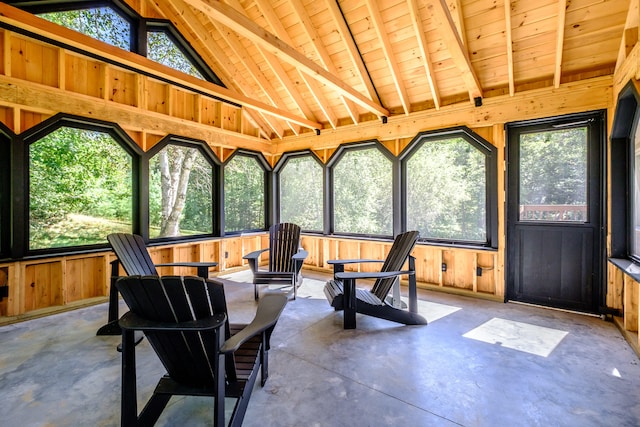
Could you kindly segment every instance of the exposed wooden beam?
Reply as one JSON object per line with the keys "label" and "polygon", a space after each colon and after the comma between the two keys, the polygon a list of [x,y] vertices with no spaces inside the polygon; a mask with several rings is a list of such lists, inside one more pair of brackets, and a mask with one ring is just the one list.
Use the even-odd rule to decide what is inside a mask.
{"label": "exposed wooden beam", "polygon": [[410,114],[410,104],[406,88],[403,82],[399,67],[385,28],[384,22],[381,16],[377,5],[376,0],[366,0],[367,8],[379,41],[381,44],[380,46],[383,52],[395,87],[405,114]]}
{"label": "exposed wooden beam", "polygon": [[[209,32],[204,26],[198,16],[180,0],[175,0],[171,1],[155,1],[154,5],[158,12],[171,20],[176,27],[183,35],[188,34],[192,34],[198,39],[199,43],[206,52],[199,52],[212,59],[208,61],[208,65],[212,67],[214,71],[227,87],[233,87],[239,92],[246,96],[247,94],[243,88],[247,87],[244,77],[240,74],[238,70],[232,65],[227,57],[221,53],[219,49],[212,48],[214,41]],[[273,130],[272,124],[262,112],[246,109],[245,112],[265,136],[270,139],[270,133],[268,129]]]}
{"label": "exposed wooden beam", "polygon": [[23,30],[104,59],[115,64],[120,64],[148,75],[152,75],[202,93],[250,108],[281,119],[290,121],[311,129],[321,129],[322,125],[271,106],[217,85],[178,71],[136,54],[108,44],[40,18],[4,3],[0,3],[0,22]]}
{"label": "exposed wooden beam", "polygon": [[454,24],[458,31],[458,34],[462,43],[465,48],[468,44],[466,38],[466,32],[464,19],[462,7],[460,0],[448,0],[448,8],[452,17]]}
{"label": "exposed wooden beam", "polygon": [[623,63],[639,40],[639,33],[638,29],[640,16],[639,4],[639,0],[630,0],[624,29],[620,44],[615,67],[616,74]]}
{"label": "exposed wooden beam", "polygon": [[[332,111],[320,85],[320,83],[309,76],[299,69],[296,69],[301,79],[324,116],[331,127],[335,129],[337,127],[338,121],[336,114]],[[293,45],[293,41],[283,26],[279,18],[276,14],[271,4],[266,0],[255,0],[255,3],[270,27],[275,36],[279,38],[287,44]],[[269,55],[274,55],[267,52],[265,53]]]}
{"label": "exposed wooden beam", "polygon": [[335,0],[324,0],[327,8],[331,15],[342,40],[346,47],[346,51],[355,67],[354,73],[356,73],[366,88],[370,99],[380,103],[377,92],[354,40],[350,30],[347,24],[337,1]]}
{"label": "exposed wooden beam", "polygon": [[[338,71],[320,37],[312,23],[307,11],[299,0],[289,0],[289,3],[296,13],[300,23],[324,67],[331,73],[337,76],[338,75]],[[354,124],[358,124],[359,119],[356,107],[350,99],[343,94],[339,95],[346,109]]]}
{"label": "exposed wooden beam", "polygon": [[260,45],[291,65],[301,70],[357,103],[367,110],[380,116],[388,116],[390,112],[366,97],[314,62],[307,58],[295,49],[261,27],[231,7],[216,0],[191,0],[189,4],[202,11],[213,19],[217,20],[247,38]]}
{"label": "exposed wooden beam", "polygon": [[183,119],[137,107],[97,98],[39,84],[0,75],[0,105],[30,111],[48,112],[50,114],[63,113],[87,117],[96,117],[109,122],[117,123],[124,128],[130,130],[153,132],[161,134],[174,134],[178,128],[183,136],[204,140],[211,145],[231,148],[240,147],[259,151],[270,152],[272,146],[270,141],[253,136],[219,128],[205,124]]}
{"label": "exposed wooden beam", "polygon": [[554,87],[558,88],[560,85],[562,69],[562,64],[564,40],[564,33],[566,10],[566,0],[558,0],[558,14],[557,23],[556,44],[555,65],[554,78]]}
{"label": "exposed wooden beam", "polygon": [[504,6],[505,18],[505,34],[506,42],[507,60],[509,92],[512,97],[515,92],[514,70],[513,65],[513,44],[512,35],[511,12],[511,0],[505,0]]}
{"label": "exposed wooden beam", "polygon": [[422,24],[422,20],[420,16],[417,0],[407,0],[408,2],[409,10],[414,27],[420,52],[420,56],[423,64],[436,110],[440,109],[440,97],[438,88],[435,79],[435,75],[428,50],[428,45],[426,36],[426,32]]}
{"label": "exposed wooden beam", "polygon": [[466,87],[472,100],[483,95],[481,86],[469,58],[468,53],[459,36],[448,8],[444,0],[426,0],[427,11],[433,21],[439,29],[444,42],[448,49],[456,66],[460,72]]}
{"label": "exposed wooden beam", "polygon": [[[279,60],[271,53],[264,50],[257,46],[257,49],[270,68],[275,78],[281,85],[293,101],[299,113],[311,120],[317,121],[317,119],[305,100],[300,94],[298,89],[291,79]],[[248,15],[238,0],[226,0],[228,4],[235,8],[239,12],[247,16]],[[297,129],[289,123],[290,127],[295,134],[299,134],[299,129]]]}

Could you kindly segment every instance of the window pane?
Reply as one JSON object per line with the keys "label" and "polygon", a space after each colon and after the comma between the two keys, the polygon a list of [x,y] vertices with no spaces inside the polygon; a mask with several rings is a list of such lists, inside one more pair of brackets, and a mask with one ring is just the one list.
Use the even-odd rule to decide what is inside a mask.
{"label": "window pane", "polygon": [[483,242],[487,241],[486,218],[486,155],[462,137],[448,139],[427,141],[407,160],[407,229],[420,231],[420,238]]}
{"label": "window pane", "polygon": [[392,183],[393,179],[392,170],[392,162],[377,149],[350,150],[339,160],[334,169],[334,206],[335,232],[377,235],[393,235]]}
{"label": "window pane", "polygon": [[263,169],[255,158],[249,156],[237,155],[225,165],[224,176],[225,204],[225,231],[260,230],[265,229],[265,175]]}
{"label": "window pane", "polygon": [[147,56],[151,59],[169,67],[202,79],[205,79],[201,74],[178,46],[169,38],[165,32],[161,31],[151,31],[147,33]]}
{"label": "window pane", "polygon": [[212,196],[213,192],[212,183],[213,168],[197,148],[172,145],[168,145],[151,159],[149,165],[149,207],[150,225],[149,234],[151,238],[181,236],[213,233],[212,217]]}
{"label": "window pane", "polygon": [[130,51],[131,24],[111,8],[107,7],[44,13],[37,16],[55,23],[82,33],[96,39]]}
{"label": "window pane", "polygon": [[29,219],[30,249],[40,249],[105,243],[107,234],[114,232],[132,232],[132,158],[108,133],[62,127],[30,145]]}
{"label": "window pane", "polygon": [[520,186],[519,190],[520,220],[533,221],[570,221],[587,222],[587,127],[540,132],[520,135]]}
{"label": "window pane", "polygon": [[282,222],[289,222],[297,224],[304,230],[322,231],[323,227],[323,168],[310,156],[290,158],[280,173],[280,218]]}

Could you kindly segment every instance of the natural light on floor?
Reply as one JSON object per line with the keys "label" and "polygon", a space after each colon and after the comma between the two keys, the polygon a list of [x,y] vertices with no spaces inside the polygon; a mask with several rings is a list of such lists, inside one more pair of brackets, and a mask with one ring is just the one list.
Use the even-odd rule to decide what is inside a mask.
{"label": "natural light on floor", "polygon": [[498,344],[504,347],[545,357],[549,356],[567,334],[568,332],[505,319],[494,318],[463,335],[464,337],[473,339],[492,344]]}

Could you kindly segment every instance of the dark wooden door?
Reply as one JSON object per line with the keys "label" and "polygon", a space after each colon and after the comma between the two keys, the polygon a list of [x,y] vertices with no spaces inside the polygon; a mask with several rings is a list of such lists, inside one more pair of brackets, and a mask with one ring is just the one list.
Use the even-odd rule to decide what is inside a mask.
{"label": "dark wooden door", "polygon": [[507,127],[508,148],[507,187],[507,298],[511,300],[596,313],[602,297],[604,254],[604,222],[603,149],[605,145],[604,128],[604,112],[522,124],[514,124]]}

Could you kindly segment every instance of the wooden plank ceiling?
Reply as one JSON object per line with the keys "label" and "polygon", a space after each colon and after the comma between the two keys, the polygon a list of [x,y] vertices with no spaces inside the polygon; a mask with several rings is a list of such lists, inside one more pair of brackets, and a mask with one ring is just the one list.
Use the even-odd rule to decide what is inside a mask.
{"label": "wooden plank ceiling", "polygon": [[352,125],[454,104],[472,104],[493,96],[516,93],[613,73],[619,58],[630,7],[629,0],[225,0],[128,0],[129,4],[142,15],[170,19],[229,89],[305,120],[293,122],[252,107],[251,102],[243,104],[264,134],[273,140],[303,133]]}

